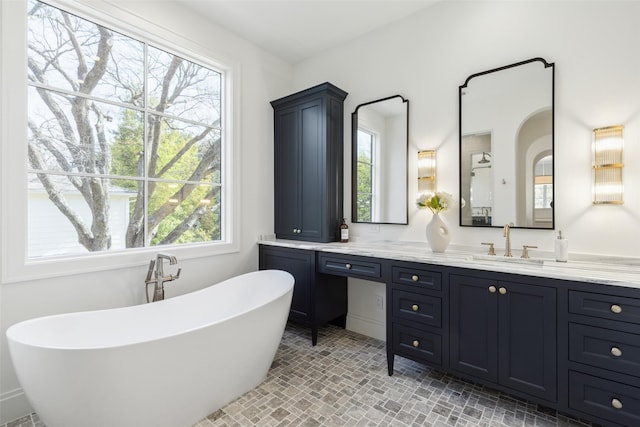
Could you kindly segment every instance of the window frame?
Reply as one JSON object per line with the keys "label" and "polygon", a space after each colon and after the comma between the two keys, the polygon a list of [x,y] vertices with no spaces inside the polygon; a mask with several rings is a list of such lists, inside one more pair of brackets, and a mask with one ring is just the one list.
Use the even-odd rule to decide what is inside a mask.
{"label": "window frame", "polygon": [[26,141],[27,135],[27,37],[26,0],[3,2],[0,6],[1,38],[0,68],[2,72],[0,84],[1,103],[0,108],[0,190],[0,214],[2,237],[1,279],[6,283],[145,265],[159,251],[170,251],[183,260],[239,251],[239,225],[235,218],[239,208],[239,199],[236,194],[240,177],[239,152],[239,65],[234,61],[207,50],[200,42],[184,37],[113,4],[86,4],[71,0],[46,0],[45,3],[150,44],[222,73],[223,104],[221,113],[222,119],[223,211],[221,230],[222,241],[123,249],[71,256],[51,257],[34,260],[27,259],[27,151],[25,143],[9,144],[9,141]]}

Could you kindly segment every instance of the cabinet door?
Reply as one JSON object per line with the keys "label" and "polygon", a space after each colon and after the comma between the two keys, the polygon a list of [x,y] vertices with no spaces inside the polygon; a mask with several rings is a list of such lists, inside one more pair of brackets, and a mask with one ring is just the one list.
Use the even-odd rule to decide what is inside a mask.
{"label": "cabinet door", "polygon": [[294,276],[295,281],[290,313],[290,318],[297,321],[311,323],[313,319],[313,292],[314,281],[313,274],[315,267],[313,263],[314,255],[314,251],[298,251],[289,249],[260,247],[260,269],[274,269],[286,271],[290,273]]}
{"label": "cabinet door", "polygon": [[556,341],[556,290],[553,288],[508,282],[499,282],[498,298],[499,302],[499,383],[532,395],[552,401],[556,401]]}
{"label": "cabinet door", "polygon": [[451,368],[457,371],[493,382],[497,381],[498,358],[497,351],[498,299],[495,290],[497,283],[493,281],[471,277],[450,275],[450,284],[451,305],[450,312],[450,324]]}
{"label": "cabinet door", "polygon": [[300,189],[299,206],[300,215],[299,219],[300,237],[316,241],[322,238],[325,213],[328,203],[327,195],[326,144],[324,110],[322,98],[318,98],[300,105],[299,113],[300,117],[299,170]]}
{"label": "cabinet door", "polygon": [[298,199],[300,194],[298,173],[299,167],[298,159],[299,155],[299,117],[298,107],[292,107],[275,111],[274,183],[274,196],[275,232],[278,238],[296,238],[297,234],[294,230],[299,229],[299,220]]}

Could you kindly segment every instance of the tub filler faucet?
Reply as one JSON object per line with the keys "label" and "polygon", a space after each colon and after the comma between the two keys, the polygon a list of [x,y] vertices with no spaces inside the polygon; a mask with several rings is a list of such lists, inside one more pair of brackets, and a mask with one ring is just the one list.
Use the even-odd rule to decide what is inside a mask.
{"label": "tub filler faucet", "polygon": [[152,302],[160,301],[164,299],[164,283],[178,279],[180,275],[181,270],[179,267],[175,275],[171,274],[167,276],[164,275],[163,260],[168,260],[170,265],[174,265],[177,264],[177,259],[174,255],[165,253],[158,253],[155,259],[151,259],[145,282],[145,293],[148,303],[149,301],[148,286],[154,283],[154,290]]}

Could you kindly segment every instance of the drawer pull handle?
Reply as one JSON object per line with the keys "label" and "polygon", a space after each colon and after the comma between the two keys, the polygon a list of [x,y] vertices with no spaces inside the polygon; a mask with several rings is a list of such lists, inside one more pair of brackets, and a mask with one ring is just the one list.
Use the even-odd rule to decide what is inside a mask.
{"label": "drawer pull handle", "polygon": [[412,305],[412,309],[415,313],[416,312],[419,310],[419,306],[417,304],[413,304],[415,305]]}
{"label": "drawer pull handle", "polygon": [[351,269],[352,267],[352,265],[348,263],[346,264],[345,265],[346,269]]}
{"label": "drawer pull handle", "polygon": [[497,289],[496,286],[492,285],[488,287],[489,292],[491,293],[495,293]]}
{"label": "drawer pull handle", "polygon": [[416,282],[419,280],[419,276],[417,275],[412,275],[412,279],[415,283]]}
{"label": "drawer pull handle", "polygon": [[613,356],[618,357],[622,356],[622,352],[620,348],[613,346],[610,351]]}
{"label": "drawer pull handle", "polygon": [[505,287],[501,287],[499,288],[499,292],[501,295],[505,295],[507,293],[507,289]]}
{"label": "drawer pull handle", "polygon": [[610,308],[611,312],[618,314],[622,312],[622,307],[616,304],[612,304]]}
{"label": "drawer pull handle", "polygon": [[416,348],[418,348],[420,344],[418,340],[414,340],[413,342],[413,346]]}
{"label": "drawer pull handle", "polygon": [[612,407],[618,409],[622,409],[623,405],[621,401],[615,398],[613,398],[611,402]]}

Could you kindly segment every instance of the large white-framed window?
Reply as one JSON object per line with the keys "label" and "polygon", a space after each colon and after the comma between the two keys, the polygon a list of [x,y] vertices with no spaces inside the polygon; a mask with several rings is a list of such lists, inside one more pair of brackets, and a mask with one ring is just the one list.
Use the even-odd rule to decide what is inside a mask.
{"label": "large white-framed window", "polygon": [[148,253],[169,248],[184,258],[238,250],[233,219],[233,180],[237,168],[233,157],[234,68],[216,62],[188,48],[189,40],[166,39],[146,21],[126,23],[73,1],[23,1],[2,3],[2,122],[2,158],[3,282],[129,265],[148,259]]}

